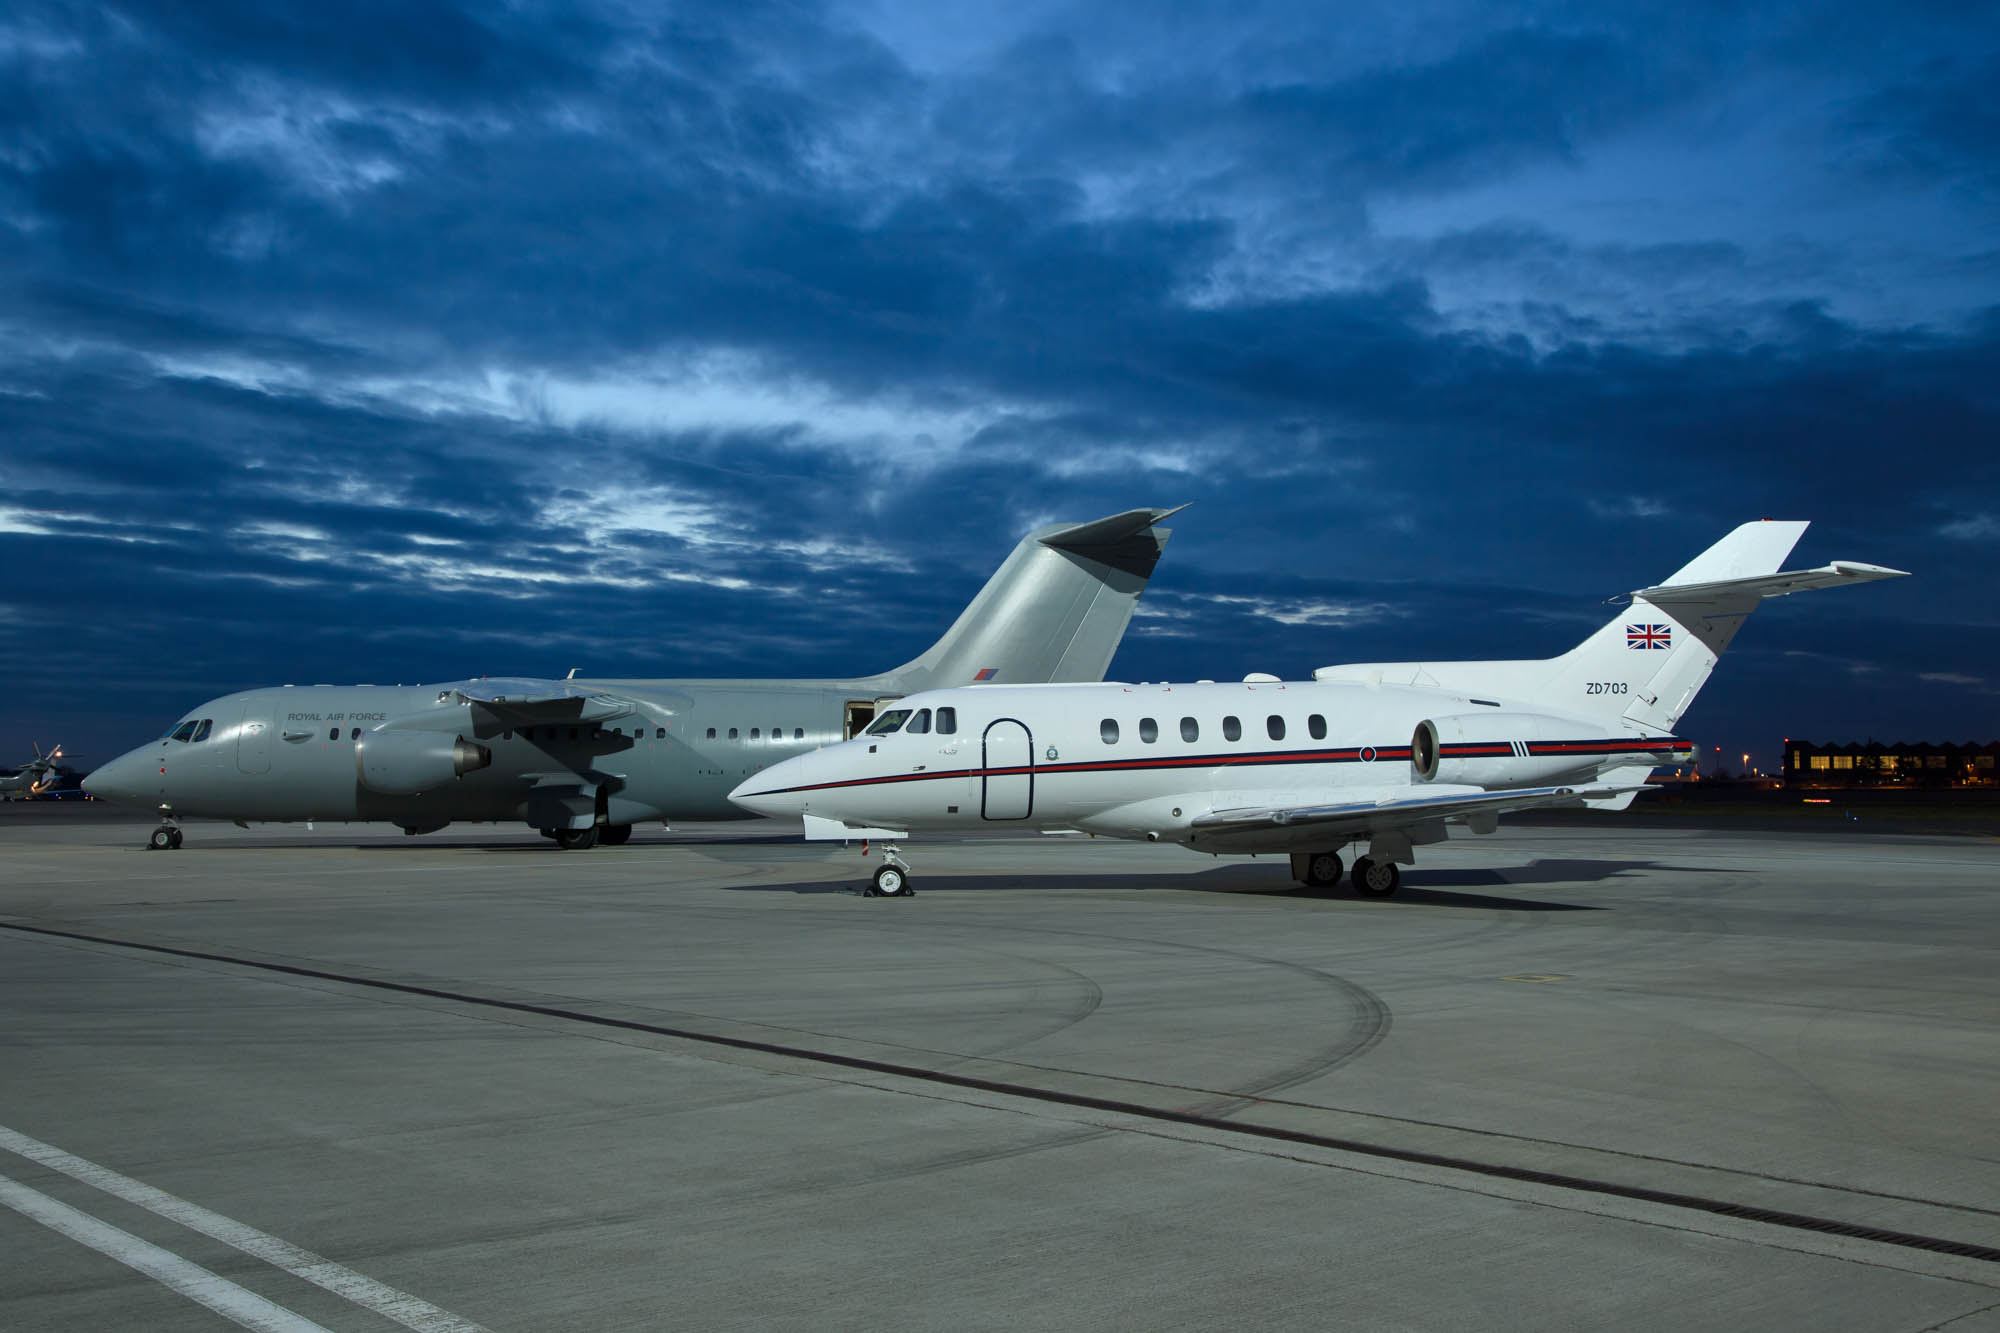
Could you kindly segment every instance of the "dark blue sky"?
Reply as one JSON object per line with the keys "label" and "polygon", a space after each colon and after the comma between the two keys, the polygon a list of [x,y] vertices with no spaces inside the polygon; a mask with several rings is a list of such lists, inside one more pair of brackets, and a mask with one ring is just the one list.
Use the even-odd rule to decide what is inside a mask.
{"label": "dark blue sky", "polygon": [[1779,736],[1963,739],[2000,736],[2000,97],[2000,19],[1991,5],[1197,4],[814,5],[52,4],[16,0],[0,18],[0,632],[12,672],[0,715],[0,763],[58,739],[85,763],[109,757],[213,693],[277,682],[423,681],[477,674],[853,674],[891,666],[924,647],[1031,524],[1194,499],[1113,671],[1126,679],[1299,675],[1337,660],[1550,655],[1596,625],[1603,597],[1655,581],[1745,518],[1815,519],[1794,563],[1853,557],[1917,571],[1915,579],[1770,603],[1747,628],[1682,727],[1694,740],[1773,761]]}

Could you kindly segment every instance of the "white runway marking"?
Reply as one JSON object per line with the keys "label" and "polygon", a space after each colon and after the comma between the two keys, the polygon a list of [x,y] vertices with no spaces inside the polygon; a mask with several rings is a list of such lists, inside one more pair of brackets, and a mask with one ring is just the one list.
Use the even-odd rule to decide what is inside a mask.
{"label": "white runway marking", "polygon": [[[235,1248],[420,1333],[491,1333],[486,1328],[303,1248],[13,1130],[0,1125],[0,1148],[38,1163]],[[295,1327],[318,1328],[301,1319]]]}
{"label": "white runway marking", "polygon": [[332,1333],[320,1325],[277,1305],[204,1268],[0,1174],[0,1201],[27,1217],[140,1272],[185,1297],[195,1301],[246,1328],[271,1333]]}

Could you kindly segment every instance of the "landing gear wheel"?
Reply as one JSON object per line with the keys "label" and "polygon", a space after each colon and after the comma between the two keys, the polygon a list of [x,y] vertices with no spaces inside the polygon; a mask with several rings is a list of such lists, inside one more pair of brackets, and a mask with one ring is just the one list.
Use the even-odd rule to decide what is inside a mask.
{"label": "landing gear wheel", "polygon": [[1399,887],[1400,873],[1396,863],[1388,860],[1378,861],[1364,857],[1356,861],[1352,872],[1354,888],[1364,896],[1383,897],[1393,895]]}
{"label": "landing gear wheel", "polygon": [[170,849],[178,850],[182,847],[184,834],[182,830],[177,827],[171,831]]}
{"label": "landing gear wheel", "polygon": [[168,826],[163,826],[154,830],[149,837],[148,850],[168,850],[179,846],[178,830]]}
{"label": "landing gear wheel", "polygon": [[1342,877],[1344,867],[1339,854],[1331,852],[1309,854],[1307,859],[1304,881],[1311,888],[1325,888],[1337,885]]}
{"label": "landing gear wheel", "polygon": [[599,842],[606,846],[619,846],[629,842],[634,826],[628,824],[608,824],[601,826],[599,833]]}
{"label": "landing gear wheel", "polygon": [[558,830],[556,836],[559,846],[566,850],[583,850],[595,846],[599,839],[599,826],[592,825],[583,829],[574,829]]}
{"label": "landing gear wheel", "polygon": [[875,896],[900,897],[912,896],[913,891],[909,886],[909,881],[903,869],[892,865],[883,865],[875,871],[872,881],[872,891]]}

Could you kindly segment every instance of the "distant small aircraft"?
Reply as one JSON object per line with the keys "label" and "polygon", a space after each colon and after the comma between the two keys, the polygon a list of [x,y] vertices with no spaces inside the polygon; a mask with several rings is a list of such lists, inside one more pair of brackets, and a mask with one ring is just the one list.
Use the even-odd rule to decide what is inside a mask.
{"label": "distant small aircraft", "polygon": [[622,844],[639,820],[747,818],[726,794],[757,768],[859,732],[885,703],[912,690],[972,681],[1080,681],[1101,679],[1171,533],[1158,525],[1178,510],[1145,507],[1087,522],[1044,526],[1027,535],[935,645],[891,672],[851,679],[749,680],[479,678],[425,686],[284,686],[226,695],[192,709],[159,738],[100,766],[84,780],[91,795],[159,810],[163,823],[149,835],[152,850],[180,848],[182,815],[253,821],[389,821],[416,835],[456,821],[523,820],[566,849]]}
{"label": "distant small aircraft", "polygon": [[60,745],[53,747],[45,756],[37,745],[33,745],[35,758],[11,774],[0,776],[0,800],[26,799],[43,794],[61,781],[62,776],[57,763],[63,755]]}
{"label": "distant small aircraft", "polygon": [[1810,570],[1776,573],[1808,524],[1766,521],[1742,525],[1661,584],[1631,593],[1628,606],[1571,652],[1546,660],[1373,663],[1322,668],[1309,683],[1254,676],[1241,683],[954,688],[912,694],[881,715],[862,737],[764,769],[731,792],[731,799],[758,814],[803,815],[808,839],[874,838],[888,844],[872,888],[883,896],[908,892],[908,868],[894,844],[910,832],[1005,827],[1069,830],[1175,844],[1214,853],[1289,853],[1294,876],[1310,887],[1332,886],[1343,876],[1342,847],[1365,840],[1368,852],[1352,864],[1352,885],[1365,896],[1392,895],[1415,847],[1445,840],[1449,824],[1491,834],[1503,813],[1549,807],[1626,808],[1656,766],[1688,761],[1693,748],[1671,733],[1746,617],[1764,599],[1804,590],[1904,576],[1902,571],[1845,561]]}

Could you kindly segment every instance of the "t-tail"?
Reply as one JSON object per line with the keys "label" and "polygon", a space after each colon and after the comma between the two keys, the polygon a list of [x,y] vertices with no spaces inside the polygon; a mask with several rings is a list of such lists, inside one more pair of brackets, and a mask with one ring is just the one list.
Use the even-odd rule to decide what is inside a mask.
{"label": "t-tail", "polygon": [[1028,534],[942,637],[919,658],[870,680],[884,694],[977,683],[1097,682],[1102,679],[1172,531],[1157,525],[1186,506],[1171,509],[1141,508],[1089,522],[1043,526]]}
{"label": "t-tail", "polygon": [[1500,698],[1569,717],[1600,719],[1654,735],[1671,733],[1746,618],[1765,599],[1807,590],[1904,576],[1906,572],[1847,560],[1812,569],[1781,572],[1780,567],[1808,526],[1807,522],[1764,520],[1743,524],[1658,585],[1634,591],[1616,616],[1577,647],[1555,658],[1523,661],[1356,664],[1322,668],[1315,677],[1433,686]]}

